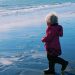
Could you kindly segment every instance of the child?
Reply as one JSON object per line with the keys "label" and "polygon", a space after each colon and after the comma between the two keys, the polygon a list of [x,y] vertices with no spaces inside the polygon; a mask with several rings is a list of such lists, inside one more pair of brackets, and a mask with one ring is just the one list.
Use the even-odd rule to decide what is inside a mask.
{"label": "child", "polygon": [[58,17],[54,14],[48,14],[46,17],[47,26],[46,35],[46,36],[42,38],[42,42],[46,43],[45,44],[45,46],[47,53],[47,58],[49,62],[49,69],[44,71],[45,74],[55,74],[55,68],[54,68],[56,63],[63,65],[62,66],[61,71],[64,71],[66,68],[68,64],[68,61],[66,61],[58,56],[61,55],[61,48],[59,38],[60,37],[64,36],[63,35],[63,30],[62,26],[58,24]]}

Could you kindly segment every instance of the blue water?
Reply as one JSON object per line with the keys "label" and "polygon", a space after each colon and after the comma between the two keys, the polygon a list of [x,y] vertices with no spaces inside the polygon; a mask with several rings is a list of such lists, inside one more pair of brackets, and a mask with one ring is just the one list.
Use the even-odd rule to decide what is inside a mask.
{"label": "blue water", "polygon": [[[57,13],[57,14],[59,18],[59,24],[61,24],[63,26],[64,30],[64,35],[60,40],[62,51],[62,55],[60,56],[64,58],[69,61],[74,65],[72,65],[75,70],[75,67],[75,33],[75,7],[74,9],[75,5],[74,0],[12,0],[14,1],[8,0],[0,0],[0,75],[4,75],[4,74],[8,75],[9,71],[11,72],[13,68],[17,69],[12,73],[16,73],[17,71],[22,70],[28,67],[29,68],[37,68],[37,64],[39,66],[40,64],[40,67],[38,67],[38,71],[40,69],[42,70],[47,67],[46,55],[44,45],[41,41],[41,38],[45,35],[46,25],[45,21],[45,17],[48,13],[53,12]],[[8,66],[5,65],[8,65],[13,64],[14,62],[15,64],[11,66],[12,67],[8,69]],[[30,63],[27,63],[31,61],[32,60],[34,60]],[[36,62],[39,61],[39,63]],[[16,68],[14,67],[17,66]],[[35,66],[34,64],[35,62]],[[13,74],[15,75],[17,74]],[[6,69],[8,70],[5,70]]]}
{"label": "blue water", "polygon": [[48,5],[57,4],[69,2],[75,2],[74,0],[12,0],[14,1],[10,0],[0,0],[0,7],[4,8],[8,8],[6,9],[11,8],[9,9],[14,8],[24,8],[36,6],[43,5]]}

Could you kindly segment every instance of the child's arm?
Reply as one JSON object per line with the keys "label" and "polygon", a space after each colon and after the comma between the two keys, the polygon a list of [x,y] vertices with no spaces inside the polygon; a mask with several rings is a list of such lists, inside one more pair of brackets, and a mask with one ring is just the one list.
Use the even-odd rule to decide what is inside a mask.
{"label": "child's arm", "polygon": [[42,42],[46,42],[46,36],[42,38]]}
{"label": "child's arm", "polygon": [[48,32],[45,37],[42,38],[42,42],[50,42],[52,40],[52,36],[51,32]]}
{"label": "child's arm", "polygon": [[63,35],[63,28],[61,26],[59,29],[59,36],[62,37]]}

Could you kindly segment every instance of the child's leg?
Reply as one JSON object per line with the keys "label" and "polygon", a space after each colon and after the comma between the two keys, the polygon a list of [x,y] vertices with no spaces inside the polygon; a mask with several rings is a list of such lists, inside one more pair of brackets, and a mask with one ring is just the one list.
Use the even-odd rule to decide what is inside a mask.
{"label": "child's leg", "polygon": [[51,59],[49,62],[49,68],[50,72],[53,72],[54,74],[55,70],[55,64]]}
{"label": "child's leg", "polygon": [[54,74],[55,72],[55,63],[52,57],[48,54],[47,53],[47,58],[49,62],[49,69],[45,71],[45,73],[49,73]]}
{"label": "child's leg", "polygon": [[63,58],[59,57],[55,57],[54,60],[54,62],[62,65],[62,69],[61,69],[63,72],[66,68],[68,64],[68,61],[65,61]]}
{"label": "child's leg", "polygon": [[54,70],[55,66],[55,64],[52,57],[48,54],[47,53],[47,57],[49,64],[49,68],[50,70]]}

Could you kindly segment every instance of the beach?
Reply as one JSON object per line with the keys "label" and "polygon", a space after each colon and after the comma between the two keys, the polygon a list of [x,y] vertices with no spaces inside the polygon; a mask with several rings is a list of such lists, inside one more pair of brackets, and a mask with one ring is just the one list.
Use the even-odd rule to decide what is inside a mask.
{"label": "beach", "polygon": [[[67,3],[63,3],[53,4],[49,5],[45,4],[29,7],[23,8],[25,7],[16,8],[12,6],[13,7],[12,9],[10,8],[0,7],[0,75],[43,75],[43,70],[47,68],[48,64],[48,62],[46,56],[46,52],[44,46],[45,45],[41,42],[41,38],[45,35],[45,31],[47,26],[46,27],[45,16],[49,13],[56,13],[58,16],[59,20],[59,24],[63,26],[64,30],[64,34],[62,38],[60,38],[61,45],[62,51],[62,55],[60,56],[69,61],[69,64],[66,70],[67,71],[71,73],[67,75],[75,75],[75,32],[74,34],[75,30],[75,3],[73,2],[69,2]],[[57,64],[56,71],[60,75],[61,69],[60,71],[61,66]]]}

